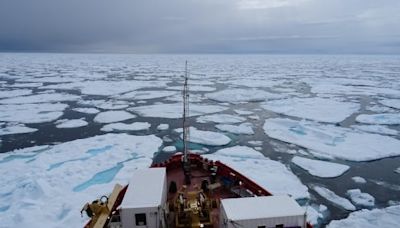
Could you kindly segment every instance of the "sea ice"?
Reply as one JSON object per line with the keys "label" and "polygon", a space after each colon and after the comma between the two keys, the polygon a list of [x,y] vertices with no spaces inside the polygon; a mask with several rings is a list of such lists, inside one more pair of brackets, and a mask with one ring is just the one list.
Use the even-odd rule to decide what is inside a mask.
{"label": "sea ice", "polygon": [[[229,144],[231,141],[231,139],[225,135],[221,133],[216,132],[199,130],[194,127],[190,127],[190,136],[189,141],[195,143],[212,146],[221,146]],[[183,134],[181,134],[181,139],[183,136]]]}
{"label": "sea ice", "polygon": [[98,109],[94,108],[74,108],[73,110],[81,113],[90,114],[96,114],[100,112]]}
{"label": "sea ice", "polygon": [[43,83],[15,83],[15,84],[7,86],[7,87],[12,88],[35,88],[39,87],[43,85]]}
{"label": "sea ice", "polygon": [[388,227],[397,227],[400,223],[400,205],[392,206],[380,209],[375,209],[371,210],[365,209],[351,213],[347,218],[340,220],[334,220],[329,223],[328,228],[341,228],[345,227],[360,228],[365,228]]}
{"label": "sea ice", "polygon": [[115,100],[107,100],[109,101],[103,100],[82,100],[78,102],[80,105],[89,106],[94,106],[101,109],[109,110],[113,110],[124,109],[128,107],[129,107],[129,103],[127,101]]}
{"label": "sea ice", "polygon": [[373,207],[375,204],[375,198],[371,195],[367,193],[363,193],[360,189],[351,189],[346,192],[346,193],[350,198],[353,203],[357,205],[369,207]]}
{"label": "sea ice", "polygon": [[176,152],[176,147],[174,146],[167,146],[163,148],[162,151],[167,153],[171,153]]}
{"label": "sea ice", "polygon": [[380,100],[379,102],[384,105],[392,108],[400,109],[400,99],[382,99],[384,100]]}
{"label": "sea ice", "polygon": [[356,117],[356,121],[361,123],[372,124],[377,124],[392,125],[396,125],[400,124],[400,114],[398,113],[389,113],[385,114],[362,114]]}
{"label": "sea ice", "polygon": [[329,162],[305,158],[303,157],[295,156],[292,160],[293,163],[310,173],[311,175],[324,178],[328,178],[337,177],[341,175],[347,171],[350,167],[346,165]]}
{"label": "sea ice", "polygon": [[400,167],[399,167],[395,169],[394,172],[400,174]]}
{"label": "sea ice", "polygon": [[255,102],[259,101],[263,101],[267,99],[276,99],[283,98],[283,95],[273,94],[262,90],[256,89],[228,89],[220,91],[206,94],[206,96],[210,99],[222,102],[237,103]]}
{"label": "sea ice", "polygon": [[201,116],[196,119],[197,122],[202,123],[210,122],[228,124],[239,123],[245,121],[246,119],[242,117],[226,114],[213,114],[211,115]]}
{"label": "sea ice", "polygon": [[395,136],[399,134],[399,133],[397,130],[391,129],[385,126],[379,125],[352,125],[351,127],[359,130],[367,132],[380,134],[383,135],[393,135]]}
{"label": "sea ice", "polygon": [[291,143],[307,148],[315,155],[331,156],[342,159],[353,161],[365,161],[374,160],[382,158],[400,155],[400,141],[391,137],[359,132],[346,128],[329,125],[325,125],[307,121],[298,121],[280,118],[273,118],[265,120],[264,130],[267,135],[272,138]]}
{"label": "sea ice", "polygon": [[335,193],[328,189],[323,187],[317,186],[313,186],[313,188],[318,194],[332,203],[340,207],[346,209],[344,210],[352,211],[356,210],[355,206],[348,200],[335,194]]}
{"label": "sea ice", "polygon": [[25,133],[29,133],[37,131],[37,129],[28,127],[22,124],[10,124],[0,123],[0,136],[2,135],[19,134]]}
{"label": "sea ice", "polygon": [[102,112],[96,115],[96,116],[94,119],[95,122],[104,123],[109,123],[122,121],[130,119],[137,117],[136,116],[125,111],[105,111],[107,112]]}
{"label": "sea ice", "polygon": [[[194,85],[196,86],[189,85],[189,87],[190,91],[201,92],[211,92],[216,90],[216,88],[208,86]],[[182,91],[183,87],[181,86],[174,86],[166,88],[172,90],[177,90]]]}
{"label": "sea ice", "polygon": [[4,105],[0,105],[0,121],[10,122],[31,123],[38,123],[49,122],[53,121],[57,119],[63,115],[63,110],[67,108],[69,105],[57,103],[55,104],[45,103],[38,104],[20,104]]}
{"label": "sea ice", "polygon": [[216,125],[215,127],[220,130],[223,131],[229,132],[235,134],[241,134],[252,135],[254,134],[253,127],[252,129],[253,125],[250,123],[243,123],[239,125],[220,124]]}
{"label": "sea ice", "polygon": [[219,160],[229,166],[251,179],[271,193],[275,195],[291,195],[293,198],[298,199],[308,198],[309,195],[307,187],[301,183],[299,179],[283,164],[265,157],[259,152],[250,148],[245,149],[245,147],[236,146],[231,149],[230,148],[222,149],[222,152],[218,151],[214,154],[208,154],[203,156],[214,161]]}
{"label": "sea ice", "polygon": [[262,146],[263,144],[263,142],[261,141],[257,141],[251,140],[253,141],[248,141],[249,144],[253,146]]}
{"label": "sea ice", "polygon": [[359,110],[360,106],[359,104],[348,102],[344,102],[332,99],[327,99],[314,97],[312,98],[291,98],[279,100],[266,101],[261,107],[268,110],[278,113],[296,117],[314,120],[322,122],[336,123],[342,121],[349,116],[355,112]]}
{"label": "sea ice", "polygon": [[127,100],[133,99],[136,100],[142,100],[160,98],[165,97],[172,96],[177,94],[177,92],[171,91],[159,91],[155,90],[153,91],[135,91],[127,93],[117,96],[115,96],[115,98]]}
{"label": "sea ice", "polygon": [[[170,118],[182,118],[183,114],[182,106],[184,106],[180,103],[174,103],[172,104],[156,104],[152,105],[129,108],[128,110],[136,113],[139,115],[147,117]],[[190,104],[190,111],[189,116],[196,116],[213,113],[220,112],[229,108],[227,107],[214,105],[210,105]]]}
{"label": "sea ice", "polygon": [[255,150],[250,147],[244,146],[234,146],[232,147],[224,148],[217,151],[212,155],[226,156],[229,157],[241,158],[245,158],[245,159],[249,158],[256,159],[261,158],[265,158],[265,156],[258,151]]}
{"label": "sea ice", "polygon": [[151,124],[147,122],[135,122],[130,124],[120,123],[114,123],[108,124],[102,127],[101,130],[104,131],[108,132],[115,131],[133,131],[148,130],[151,126]]}
{"label": "sea ice", "polygon": [[352,180],[356,183],[363,184],[367,182],[364,178],[358,176],[354,176],[353,178],[352,176]]}
{"label": "sea ice", "polygon": [[74,82],[70,83],[44,86],[40,88],[52,89],[75,90],[79,89],[83,94],[92,95],[99,95],[108,96],[120,94],[144,88],[165,87],[167,82],[158,80],[159,81],[139,81],[141,80],[127,81],[122,80],[114,81],[98,81],[92,81]]}
{"label": "sea ice", "polygon": [[36,103],[40,103],[68,101],[74,101],[80,98],[80,96],[68,94],[50,93],[41,93],[43,94],[30,95],[26,96],[22,96],[5,99],[0,100],[1,105],[2,104],[23,104]]}
{"label": "sea ice", "polygon": [[169,128],[169,124],[160,124],[157,126],[157,130],[161,131],[166,130],[170,129]]}
{"label": "sea ice", "polygon": [[236,113],[240,115],[250,115],[254,113],[255,112],[244,110],[234,110],[235,112]]}
{"label": "sea ice", "polygon": [[32,92],[32,90],[28,89],[17,89],[15,90],[0,90],[0,98],[17,97],[17,96],[30,95]]}
{"label": "sea ice", "polygon": [[[312,225],[316,225],[320,222],[317,221],[323,219],[324,216],[322,212],[324,211],[320,211],[318,207],[317,209],[316,206],[303,206],[304,210],[305,209],[307,216],[307,222],[308,222]],[[323,206],[325,205],[320,205]]]}
{"label": "sea ice", "polygon": [[87,124],[89,123],[82,119],[74,119],[70,120],[60,120],[55,123],[57,123],[56,127],[59,128],[77,128],[81,127],[89,125]]}
{"label": "sea ice", "polygon": [[27,148],[1,154],[4,157],[13,155],[15,159],[9,159],[0,163],[0,207],[5,208],[0,213],[1,227],[83,227],[87,221],[87,217],[81,218],[78,213],[84,204],[93,200],[97,197],[111,192],[115,183],[126,184],[131,177],[132,171],[139,168],[147,168],[152,162],[153,155],[162,144],[162,140],[155,136],[135,136],[124,134],[107,134],[89,138],[76,140],[52,146]]}

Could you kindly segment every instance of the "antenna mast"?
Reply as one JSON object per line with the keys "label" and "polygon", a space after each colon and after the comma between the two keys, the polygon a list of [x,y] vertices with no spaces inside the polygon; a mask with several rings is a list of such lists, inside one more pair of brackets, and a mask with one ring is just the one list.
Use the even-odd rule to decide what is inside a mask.
{"label": "antenna mast", "polygon": [[187,116],[189,116],[189,100],[188,79],[188,75],[187,60],[185,63],[185,76],[184,80],[183,97],[183,101],[184,105],[183,110],[183,158],[183,167],[185,176],[185,180],[186,184],[190,184],[190,162],[188,158],[188,146],[190,134]]}

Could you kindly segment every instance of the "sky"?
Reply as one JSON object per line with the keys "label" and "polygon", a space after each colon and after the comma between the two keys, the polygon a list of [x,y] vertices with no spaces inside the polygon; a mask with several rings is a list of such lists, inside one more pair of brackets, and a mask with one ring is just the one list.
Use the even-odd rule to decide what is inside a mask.
{"label": "sky", "polygon": [[293,54],[302,53],[319,54],[324,53],[331,54],[400,54],[400,0],[139,0],[0,0],[0,51],[72,52],[165,53],[266,53]]}

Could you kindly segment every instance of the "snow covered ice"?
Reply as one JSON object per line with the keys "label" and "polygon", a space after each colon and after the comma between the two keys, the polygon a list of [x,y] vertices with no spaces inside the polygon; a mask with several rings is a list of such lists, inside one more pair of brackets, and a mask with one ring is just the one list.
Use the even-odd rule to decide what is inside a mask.
{"label": "snow covered ice", "polygon": [[[159,104],[130,108],[128,110],[136,113],[141,116],[149,117],[170,118],[174,119],[177,118],[182,118],[183,114],[182,107],[182,103],[175,103],[171,104]],[[190,104],[190,111],[189,116],[197,116],[207,114],[220,112],[228,109],[227,107],[214,105],[208,105]]]}
{"label": "snow covered ice", "polygon": [[390,113],[388,114],[362,114],[356,117],[356,121],[361,123],[372,124],[377,124],[392,125],[396,125],[400,124],[400,113]]}
{"label": "snow covered ice", "polygon": [[[221,133],[210,131],[198,130],[198,129],[194,127],[190,127],[190,136],[189,141],[195,143],[212,146],[221,146],[229,144],[232,140],[227,136]],[[183,134],[181,134],[181,139],[183,136]]]}
{"label": "snow covered ice", "polygon": [[151,124],[147,122],[135,122],[130,124],[120,123],[114,123],[108,124],[102,127],[101,130],[102,131],[110,132],[113,131],[135,131],[148,130],[151,126]]}
{"label": "snow covered ice", "polygon": [[318,194],[326,199],[332,203],[336,205],[349,211],[353,211],[356,210],[355,206],[348,200],[335,194],[335,193],[328,189],[324,187],[318,186],[314,186],[313,188]]}
{"label": "snow covered ice", "polygon": [[341,175],[345,172],[350,168],[349,166],[335,163],[305,158],[303,157],[302,157],[297,156],[293,157],[292,162],[308,172],[312,175],[315,176],[324,178],[328,178],[337,177]]}
{"label": "snow covered ice", "polygon": [[214,115],[209,115],[201,116],[196,119],[197,122],[202,123],[210,122],[227,124],[240,123],[246,120],[245,118],[237,116],[226,114],[212,114]]}
{"label": "snow covered ice", "polygon": [[360,108],[360,105],[356,103],[344,102],[333,99],[327,99],[315,97],[311,98],[291,98],[280,100],[274,100],[265,102],[262,106],[265,109],[290,116],[314,120],[322,122],[326,122],[335,123],[340,122],[355,112]]}
{"label": "snow covered ice", "polygon": [[364,193],[359,189],[351,189],[346,192],[346,193],[350,198],[353,203],[360,206],[371,207],[373,207],[375,204],[375,198],[369,194],[368,193]]}
{"label": "snow covered ice", "polygon": [[317,155],[324,155],[352,161],[366,161],[400,155],[400,141],[391,137],[354,131],[350,129],[331,125],[325,125],[308,121],[298,121],[280,118],[266,119],[264,126],[264,130],[267,135],[272,138],[291,143],[310,149],[310,152]]}
{"label": "snow covered ice", "polygon": [[329,223],[328,228],[340,228],[344,227],[363,228],[389,227],[397,227],[400,223],[400,205],[392,206],[380,209],[375,209],[369,210],[365,209],[351,213],[348,218],[340,220],[335,220]]}
{"label": "snow covered ice", "polygon": [[96,116],[94,119],[95,122],[104,123],[109,123],[122,121],[131,119],[136,117],[136,116],[132,114],[125,111],[105,111],[107,112],[102,112],[96,115]]}
{"label": "snow covered ice", "polygon": [[87,124],[89,123],[82,119],[75,119],[71,120],[61,120],[57,121],[57,123],[56,127],[59,128],[77,128],[85,126],[89,125]]}
{"label": "snow covered ice", "polygon": [[252,102],[263,101],[267,99],[275,99],[284,97],[281,95],[274,94],[257,89],[226,89],[228,90],[224,90],[212,93],[207,93],[206,96],[210,99],[222,102],[238,103],[247,102]]}
{"label": "snow covered ice", "polygon": [[[146,168],[152,163],[153,153],[157,152],[162,143],[161,139],[152,135],[146,136],[134,136],[123,134],[108,134],[89,138],[76,140],[53,146],[32,147],[0,154],[0,173],[2,177],[0,181],[0,209],[1,207],[0,218],[3,227],[55,227],[83,227],[87,218],[82,218],[78,215],[82,205],[95,197],[111,192],[115,183],[127,184],[133,169]],[[16,159],[8,159],[11,155]],[[90,171],[86,168],[90,166]]]}
{"label": "snow covered ice", "polygon": [[217,129],[235,134],[239,134],[254,135],[253,126],[251,123],[241,123],[243,124],[235,125],[223,124],[219,124],[215,126]]}

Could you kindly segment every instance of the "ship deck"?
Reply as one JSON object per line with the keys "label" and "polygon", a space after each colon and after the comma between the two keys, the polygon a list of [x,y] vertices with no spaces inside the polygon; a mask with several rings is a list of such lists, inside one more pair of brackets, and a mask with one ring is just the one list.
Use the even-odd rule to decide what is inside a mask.
{"label": "ship deck", "polygon": [[[202,182],[206,180],[211,183],[211,172],[201,167],[196,166],[192,166],[191,171],[191,183],[188,185],[185,184],[185,177],[181,167],[177,167],[173,169],[168,170],[167,174],[167,178],[168,184],[175,182],[177,186],[178,192],[172,193],[168,192],[168,202],[173,203],[176,199],[180,191],[184,191],[188,193],[193,192],[199,191],[201,188]],[[205,193],[208,199],[215,203],[212,208],[211,213],[211,217],[213,225],[208,227],[212,227],[216,228],[220,227],[219,225],[220,199],[229,198],[234,198],[239,197],[227,189],[223,187],[222,183],[220,183],[220,180],[216,180],[216,182],[210,185],[216,188],[211,190]],[[168,220],[169,227],[176,227],[175,217],[173,212]],[[196,225],[191,226],[196,228]]]}

